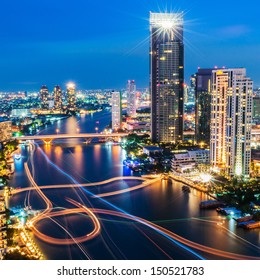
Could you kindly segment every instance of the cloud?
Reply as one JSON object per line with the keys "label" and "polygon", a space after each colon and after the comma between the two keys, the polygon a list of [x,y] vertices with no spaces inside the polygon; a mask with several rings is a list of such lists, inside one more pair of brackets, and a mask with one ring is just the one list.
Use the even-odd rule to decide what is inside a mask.
{"label": "cloud", "polygon": [[229,38],[236,38],[241,37],[250,33],[251,31],[251,29],[246,25],[231,25],[233,26],[229,26],[219,29],[219,31],[218,33],[222,36]]}

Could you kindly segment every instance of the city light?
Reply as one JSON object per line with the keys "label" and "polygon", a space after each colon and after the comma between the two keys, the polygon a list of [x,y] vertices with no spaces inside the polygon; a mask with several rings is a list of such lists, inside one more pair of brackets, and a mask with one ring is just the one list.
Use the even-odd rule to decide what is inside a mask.
{"label": "city light", "polygon": [[[140,51],[149,61],[150,67],[142,75],[143,68],[130,61],[125,68],[118,61],[128,59],[132,52],[124,51],[123,59],[118,52],[109,51],[104,32],[108,28],[113,29],[114,23],[110,26],[109,17],[118,20],[118,25],[129,26],[123,21],[140,7],[134,4],[126,6],[121,18],[117,7],[114,14],[113,1],[105,1],[95,9],[90,5],[78,5],[77,18],[84,18],[79,29],[79,22],[71,19],[69,29],[67,23],[70,11],[55,14],[55,19],[61,28],[49,29],[50,37],[56,39],[64,35],[58,42],[56,59],[49,62],[45,52],[35,51],[29,55],[42,54],[29,60],[17,53],[19,65],[24,65],[23,70],[38,69],[45,72],[35,76],[33,71],[29,71],[31,76],[18,77],[6,73],[10,80],[4,78],[2,84],[7,82],[9,87],[22,87],[26,91],[0,92],[0,261],[12,253],[11,258],[41,259],[43,256],[37,244],[43,248],[47,259],[135,259],[206,259],[259,260],[259,240],[250,238],[251,234],[239,229],[260,228],[259,178],[260,174],[260,97],[245,68],[219,68],[213,64],[205,69],[196,67],[201,59],[201,52],[205,56],[215,53],[233,44],[218,45],[222,40],[212,40],[211,35],[195,36],[200,44],[192,55],[186,52],[192,47],[186,34],[186,15],[184,19],[185,4],[172,13],[168,4],[167,11],[157,3],[151,5],[149,23],[138,28],[147,30],[147,36],[139,45],[146,45]],[[214,25],[214,12],[209,14],[203,9],[209,28],[194,30],[194,34],[219,29],[219,39],[233,40],[235,36],[225,36],[233,29]],[[68,45],[65,37],[77,30],[77,46]],[[91,46],[86,41],[84,30],[88,30],[93,22],[101,26],[87,36]],[[95,21],[96,13],[109,2],[109,10],[100,19]],[[46,26],[40,20],[41,26],[35,26],[35,30],[40,30],[39,38],[45,38],[47,33],[42,31]],[[125,38],[124,33],[120,40],[112,40],[114,49],[118,49]],[[124,50],[139,40],[128,36],[130,42],[124,43]],[[238,51],[231,60],[240,66]],[[217,64],[215,55],[203,59]],[[25,26],[33,26],[38,23],[33,20]],[[48,10],[42,12],[48,22]],[[165,266],[163,273],[173,272]],[[194,266],[193,272],[197,275],[198,267]],[[194,5],[200,10],[207,6]],[[223,54],[230,56],[231,51],[227,50]],[[23,20],[31,20],[27,13]],[[223,18],[229,20],[227,11]],[[193,72],[188,73],[193,62]],[[143,19],[149,16],[147,9]],[[235,27],[239,23],[230,21]],[[25,43],[29,46],[32,38]],[[11,15],[11,20],[15,22],[15,17]],[[241,13],[248,15],[242,8]],[[5,34],[12,34],[10,29]],[[100,56],[101,49],[105,54]],[[214,49],[208,50],[214,44]]]}
{"label": "city light", "polygon": [[67,85],[67,89],[75,89],[76,87],[75,83],[71,82],[70,81]]}
{"label": "city light", "polygon": [[151,13],[150,16],[150,23],[155,26],[160,27],[165,30],[178,28],[179,27],[183,25],[183,13]]}
{"label": "city light", "polygon": [[204,173],[200,174],[200,177],[203,183],[207,183],[211,181],[212,177],[210,174],[209,174]]}
{"label": "city light", "polygon": [[162,38],[170,37],[172,38],[180,36],[181,38],[181,32],[183,28],[183,13],[150,13],[150,23],[152,28],[156,28],[154,32],[155,32],[156,35],[161,35],[164,37]]}

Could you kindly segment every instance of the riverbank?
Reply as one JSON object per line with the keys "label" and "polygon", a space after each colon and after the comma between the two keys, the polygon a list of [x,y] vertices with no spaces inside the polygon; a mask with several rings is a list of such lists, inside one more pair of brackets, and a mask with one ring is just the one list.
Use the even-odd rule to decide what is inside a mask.
{"label": "riverbank", "polygon": [[209,193],[207,188],[205,187],[203,187],[184,177],[176,175],[177,174],[171,173],[170,173],[169,177],[178,182],[181,182],[197,190],[206,194],[210,197],[215,200],[219,200],[218,199],[214,194]]}
{"label": "riverbank", "polygon": [[[57,209],[70,209],[75,207],[65,199],[68,197],[84,204],[88,207],[100,209],[105,212],[97,214],[102,225],[101,235],[92,240],[80,244],[80,249],[77,245],[53,245],[35,238],[35,240],[43,252],[47,259],[120,259],[169,259],[168,255],[174,259],[191,259],[195,257],[155,231],[144,224],[126,219],[126,213],[160,225],[164,229],[190,241],[210,247],[232,252],[239,254],[256,255],[253,247],[244,244],[237,238],[232,236],[226,231],[219,230],[217,223],[220,219],[218,213],[214,210],[203,211],[198,207],[201,201],[207,199],[208,195],[193,188],[190,193],[182,192],[182,183],[171,180],[161,180],[155,182],[151,185],[129,192],[120,192],[134,185],[121,181],[101,185],[58,190],[44,189],[44,193]],[[36,147],[33,157],[29,146],[22,147],[22,160],[16,163],[16,168],[20,171],[15,173],[12,181],[13,186],[30,187],[23,165],[30,158],[34,158],[30,168],[33,178],[39,186],[46,186],[66,184],[71,184],[76,181],[80,184],[90,184],[94,182],[103,181],[116,177],[132,175],[132,170],[122,164],[127,154],[119,145],[93,144],[86,145],[81,139],[74,139],[55,143],[49,146],[40,144]],[[95,113],[97,114],[69,118],[48,128],[44,133],[49,134],[55,133],[58,124],[61,133],[72,133],[78,128],[83,132],[90,133],[98,124],[100,130],[108,124],[110,114]],[[90,220],[82,215],[73,214],[55,218],[57,222],[65,227],[73,237],[83,236],[93,230]],[[11,204],[31,206],[35,210],[43,209],[44,205],[38,195],[31,191],[29,195],[18,193],[11,198]],[[56,224],[49,219],[42,219],[36,227],[49,236],[57,238],[68,238],[67,234]],[[257,245],[257,237],[254,231],[245,233],[233,226],[232,221],[225,218],[225,225],[228,229],[251,242]],[[117,195],[100,198],[95,197],[101,194],[110,194],[116,191],[120,191]],[[210,258],[219,259],[215,255]],[[158,251],[158,246],[162,249]]]}

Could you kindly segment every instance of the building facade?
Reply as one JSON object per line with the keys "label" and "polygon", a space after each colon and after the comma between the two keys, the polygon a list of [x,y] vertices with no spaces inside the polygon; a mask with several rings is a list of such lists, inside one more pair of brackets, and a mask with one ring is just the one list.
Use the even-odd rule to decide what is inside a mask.
{"label": "building facade", "polygon": [[209,150],[197,149],[198,150],[187,151],[189,150],[175,151],[174,151],[171,163],[173,172],[174,171],[181,172],[181,173],[185,171],[186,170],[192,170],[196,168],[199,164],[203,164],[208,165],[210,161],[210,154]]}
{"label": "building facade", "polygon": [[2,259],[5,253],[7,248],[7,244],[6,219],[6,215],[5,202],[3,194],[3,192],[0,188],[0,260]]}
{"label": "building facade", "polygon": [[211,81],[212,73],[213,69],[199,69],[195,76],[195,139],[198,144],[203,143],[210,145],[210,130],[211,108]]}
{"label": "building facade", "polygon": [[0,122],[0,142],[10,141],[9,140],[11,139],[12,135],[12,122],[10,121],[2,121],[4,122]]}
{"label": "building facade", "polygon": [[253,100],[253,118],[260,118],[260,97],[254,97]]}
{"label": "building facade", "polygon": [[76,98],[75,85],[74,83],[71,83],[67,84],[67,109],[70,111],[76,111]]}
{"label": "building facade", "polygon": [[174,142],[181,141],[183,137],[183,124],[184,98],[183,94],[184,74],[184,55],[183,32],[183,13],[150,13],[150,80],[151,102],[151,138],[153,142]]}
{"label": "building facade", "polygon": [[252,108],[253,81],[250,78],[246,77],[246,69],[242,68],[231,69],[212,70],[212,90],[211,113],[211,122],[210,153],[211,165],[217,169],[223,170],[228,177],[238,176],[246,178],[250,177],[251,147]]}
{"label": "building facade", "polygon": [[41,107],[41,109],[48,110],[49,108],[49,102],[48,104],[49,96],[49,91],[46,85],[43,85],[40,90]]}
{"label": "building facade", "polygon": [[136,115],[136,85],[134,80],[129,80],[127,84],[127,115],[130,117],[135,117]]}
{"label": "building facade", "polygon": [[62,91],[60,86],[55,86],[54,89],[54,109],[57,110],[62,110]]}
{"label": "building facade", "polygon": [[115,91],[113,92],[112,93],[112,128],[113,130],[117,130],[121,128],[122,122],[122,101],[121,92]]}

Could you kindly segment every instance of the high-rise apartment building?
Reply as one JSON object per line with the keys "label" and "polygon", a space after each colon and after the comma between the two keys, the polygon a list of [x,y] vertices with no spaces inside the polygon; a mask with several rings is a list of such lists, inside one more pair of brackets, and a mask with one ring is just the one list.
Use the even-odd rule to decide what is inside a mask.
{"label": "high-rise apartment building", "polygon": [[246,69],[242,68],[231,69],[212,70],[212,87],[211,110],[211,124],[210,151],[211,165],[224,171],[228,177],[239,176],[246,178],[250,177],[251,145],[251,132],[252,110],[252,104],[253,84],[252,80],[246,76]]}
{"label": "high-rise apartment building", "polygon": [[150,79],[151,101],[151,137],[153,142],[174,142],[181,141],[183,137],[183,118],[184,104],[183,95],[184,73],[184,55],[183,32],[183,13],[150,13]]}
{"label": "high-rise apartment building", "polygon": [[55,86],[54,89],[54,108],[57,110],[62,110],[62,91],[60,86]]}
{"label": "high-rise apartment building", "polygon": [[127,115],[130,117],[135,117],[136,115],[136,85],[134,80],[128,80],[127,87]]}
{"label": "high-rise apartment building", "polygon": [[76,111],[76,101],[75,84],[73,83],[68,83],[67,86],[67,105],[68,103],[67,107],[69,111]]}
{"label": "high-rise apartment building", "polygon": [[113,130],[117,130],[121,128],[122,118],[122,101],[121,92],[115,91],[113,92],[112,93],[112,128]]}
{"label": "high-rise apartment building", "polygon": [[195,76],[195,139],[198,144],[203,143],[209,145],[210,143],[210,130],[211,108],[211,85],[212,71],[215,69],[199,69]]}
{"label": "high-rise apartment building", "polygon": [[49,105],[48,101],[49,97],[49,93],[48,89],[46,85],[43,85],[40,90],[41,107],[43,109],[47,109],[45,110],[49,109]]}

